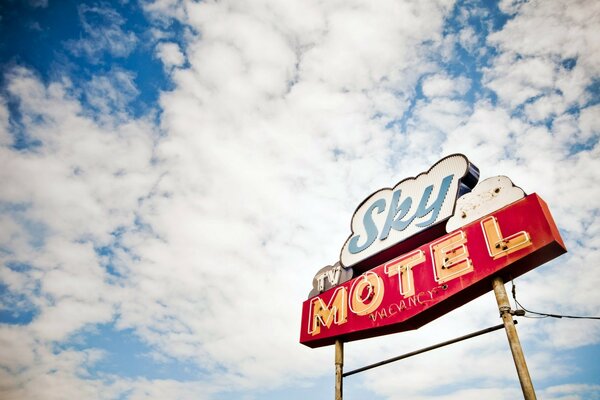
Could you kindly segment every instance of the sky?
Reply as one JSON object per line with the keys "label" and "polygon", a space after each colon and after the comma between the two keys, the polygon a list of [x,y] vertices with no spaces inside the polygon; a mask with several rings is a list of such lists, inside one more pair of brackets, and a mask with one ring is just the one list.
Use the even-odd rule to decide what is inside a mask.
{"label": "sky", "polygon": [[[515,280],[518,301],[526,308],[547,313],[600,316],[600,46],[600,1],[399,1],[238,0],[210,1],[164,0],[79,1],[71,0],[4,0],[0,6],[0,393],[1,399],[211,399],[333,399],[334,354],[332,346],[314,349],[299,344],[301,308],[317,270],[336,261],[350,230],[351,213],[372,192],[424,171],[447,154],[463,153],[480,169],[482,179],[504,174],[527,193],[538,193],[549,205],[569,252]],[[521,392],[504,332],[497,332],[344,379],[345,399],[518,399]],[[600,399],[600,321],[580,319],[520,318],[517,327],[538,398],[559,400]],[[494,296],[489,293],[415,331],[346,343],[345,368],[349,370],[500,323]]]}

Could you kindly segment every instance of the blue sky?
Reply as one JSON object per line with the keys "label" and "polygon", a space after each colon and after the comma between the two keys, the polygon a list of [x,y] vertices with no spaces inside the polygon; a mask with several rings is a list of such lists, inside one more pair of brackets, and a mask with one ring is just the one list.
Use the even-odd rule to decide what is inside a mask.
{"label": "blue sky", "polygon": [[[226,1],[145,0],[99,1],[8,0],[0,5],[0,320],[0,397],[10,399],[327,399],[333,397],[333,348],[308,349],[298,343],[301,303],[306,299],[315,272],[338,258],[354,209],[368,194],[425,170],[443,156],[460,151],[481,169],[482,178],[505,174],[528,193],[537,192],[549,205],[570,252],[516,280],[520,303],[534,310],[575,315],[600,315],[599,232],[600,164],[600,50],[597,38],[600,10],[597,2],[461,1],[302,2],[278,0]],[[346,399],[518,399],[520,391],[504,333],[499,332],[346,379]],[[549,399],[600,399],[600,325],[594,320],[520,318],[518,329],[539,398]],[[488,294],[416,331],[346,344],[346,368],[351,369],[499,323],[493,297]]]}

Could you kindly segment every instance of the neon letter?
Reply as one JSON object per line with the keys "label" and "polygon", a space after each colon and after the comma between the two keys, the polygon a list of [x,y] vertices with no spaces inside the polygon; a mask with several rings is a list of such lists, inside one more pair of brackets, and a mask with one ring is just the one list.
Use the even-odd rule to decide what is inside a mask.
{"label": "neon letter", "polygon": [[[357,315],[366,315],[377,309],[383,300],[384,288],[382,279],[374,272],[368,271],[355,280],[350,291],[350,310]],[[367,293],[364,294],[365,289],[367,289]]]}
{"label": "neon letter", "polygon": [[441,283],[446,282],[473,271],[472,261],[468,258],[469,254],[466,246],[467,240],[466,236],[462,230],[460,230],[450,235],[446,236],[430,245],[430,247],[433,263],[433,271],[436,282]]}
{"label": "neon letter", "polygon": [[372,216],[373,211],[376,209],[378,214],[382,213],[385,209],[386,205],[385,199],[379,199],[372,204],[367,210],[363,218],[363,224],[367,236],[366,241],[363,245],[357,245],[361,235],[356,235],[352,237],[349,243],[348,248],[349,252],[353,254],[359,253],[370,246],[374,242],[378,235],[378,231],[377,227],[374,222]]}
{"label": "neon letter", "polygon": [[347,322],[347,290],[344,286],[336,288],[328,304],[325,304],[319,296],[311,300],[309,312],[309,329],[308,333],[314,336],[320,333],[321,326],[331,327],[332,323],[339,325]]}
{"label": "neon letter", "polygon": [[402,191],[403,190],[399,189],[394,191],[390,206],[384,227],[379,240],[385,240],[388,236],[392,228],[400,232],[408,227],[415,217],[415,216],[405,221],[401,221],[407,214],[411,207],[412,203],[412,199],[408,197],[398,206],[399,201]]}
{"label": "neon letter", "polygon": [[415,224],[418,227],[425,227],[435,222],[440,212],[454,175],[447,175],[442,181],[437,198],[428,208],[427,203],[433,190],[433,185],[428,186],[425,190],[415,215],[416,218],[421,218],[426,216],[427,214],[432,213],[431,217],[426,221]]}
{"label": "neon letter", "polygon": [[424,252],[420,250],[417,250],[397,258],[387,263],[384,268],[385,273],[390,277],[398,275],[398,278],[400,294],[406,297],[412,296],[415,292],[412,268],[417,265],[425,262],[425,256]]}
{"label": "neon letter", "polygon": [[497,219],[493,216],[489,216],[481,221],[481,225],[490,257],[494,259],[510,254],[525,247],[532,245],[531,239],[529,235],[526,231],[521,231],[505,238],[503,238]]}

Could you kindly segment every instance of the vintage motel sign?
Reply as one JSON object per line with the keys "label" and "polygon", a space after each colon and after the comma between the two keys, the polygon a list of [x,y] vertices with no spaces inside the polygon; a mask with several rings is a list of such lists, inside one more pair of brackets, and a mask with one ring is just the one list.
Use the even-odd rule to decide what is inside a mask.
{"label": "vintage motel sign", "polygon": [[565,247],[546,205],[535,193],[521,200],[382,264],[347,282],[309,299],[303,303],[300,342],[312,348],[332,344],[340,337],[344,342],[408,330],[415,329],[472,300],[490,290],[492,277],[498,275],[507,280],[518,276],[565,252]]}
{"label": "vintage motel sign", "polygon": [[[527,196],[506,177],[493,177],[476,185],[479,171],[462,155],[453,155],[441,160],[426,173],[403,181],[391,189],[383,189],[370,196],[357,208],[352,221],[352,233],[342,248],[340,263],[322,270],[315,280],[310,298],[303,303],[301,325],[300,342],[310,347],[316,347],[415,329],[491,290],[493,278],[498,277],[507,280],[518,276],[564,253],[566,249],[546,204],[535,193]],[[339,269],[351,267],[362,274],[348,281],[348,271]]]}

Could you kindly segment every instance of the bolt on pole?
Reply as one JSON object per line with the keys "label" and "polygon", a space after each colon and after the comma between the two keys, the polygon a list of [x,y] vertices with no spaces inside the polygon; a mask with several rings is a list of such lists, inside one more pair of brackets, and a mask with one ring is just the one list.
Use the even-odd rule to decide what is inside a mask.
{"label": "bolt on pole", "polygon": [[525,400],[536,400],[536,396],[528,369],[512,316],[510,305],[504,285],[504,281],[499,277],[493,278],[493,288],[500,313],[501,319],[502,317],[510,347]]}

